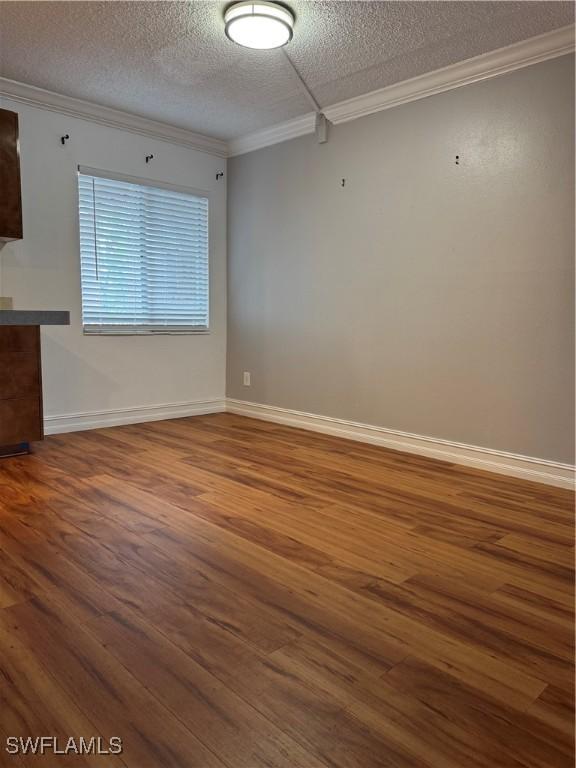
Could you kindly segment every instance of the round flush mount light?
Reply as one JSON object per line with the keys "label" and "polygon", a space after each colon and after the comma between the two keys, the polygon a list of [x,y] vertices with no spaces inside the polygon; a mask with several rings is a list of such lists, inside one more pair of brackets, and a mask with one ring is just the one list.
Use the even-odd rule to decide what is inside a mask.
{"label": "round flush mount light", "polygon": [[224,16],[226,35],[233,41],[245,47],[256,49],[272,49],[280,47],[289,42],[292,38],[294,22],[294,14],[286,7],[274,2],[267,2],[263,0],[256,2],[245,1],[234,4],[227,9]]}

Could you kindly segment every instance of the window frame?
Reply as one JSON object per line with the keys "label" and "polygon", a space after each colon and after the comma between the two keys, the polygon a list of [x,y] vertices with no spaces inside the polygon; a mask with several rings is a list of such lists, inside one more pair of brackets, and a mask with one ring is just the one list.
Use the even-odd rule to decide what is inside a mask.
{"label": "window frame", "polygon": [[[169,183],[148,178],[134,176],[107,170],[78,165],[76,175],[76,212],[78,232],[78,246],[80,293],[83,336],[158,336],[209,335],[211,331],[211,314],[212,282],[211,278],[213,259],[213,218],[212,214],[213,194],[207,190]],[[80,174],[113,181],[124,182],[152,188],[156,188],[203,198],[208,201],[208,258],[207,271],[208,279],[207,302],[207,326],[173,327],[165,327],[152,325],[130,326],[115,325],[109,324],[87,326],[84,322],[83,311],[82,256],[81,250],[79,190],[79,180]]]}

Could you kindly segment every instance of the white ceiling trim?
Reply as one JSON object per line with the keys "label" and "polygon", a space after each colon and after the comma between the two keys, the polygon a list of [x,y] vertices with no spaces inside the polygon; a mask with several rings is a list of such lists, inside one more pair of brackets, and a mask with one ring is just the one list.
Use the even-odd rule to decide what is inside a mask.
{"label": "white ceiling trim", "polygon": [[239,155],[305,135],[313,133],[315,129],[316,114],[312,112],[304,115],[264,129],[254,132],[228,142],[228,156]]}
{"label": "white ceiling trim", "polygon": [[574,50],[575,35],[573,26],[569,26],[492,51],[360,96],[349,99],[324,109],[324,114],[333,124],[338,124],[413,101],[497,76],[549,59],[564,55]]}
{"label": "white ceiling trim", "polygon": [[[335,104],[323,109],[325,115],[332,124],[343,123],[423,98],[504,74],[537,63],[574,52],[575,42],[574,26],[570,25],[478,56]],[[229,156],[235,156],[314,132],[314,114],[310,113],[303,116],[244,136],[229,142]]]}
{"label": "white ceiling trim", "polygon": [[[570,25],[446,67],[324,108],[324,113],[330,122],[339,124],[436,94],[494,77],[540,62],[574,52],[574,26]],[[227,142],[164,123],[61,94],[5,78],[0,77],[0,96],[34,106],[188,147],[220,157],[239,155],[304,135],[313,134],[315,127],[315,114],[309,113]]]}
{"label": "white ceiling trim", "polygon": [[92,121],[106,126],[130,131],[134,133],[173,143],[221,157],[226,157],[228,149],[225,141],[220,140],[126,112],[68,96],[5,78],[0,77],[0,95],[9,99],[73,117]]}

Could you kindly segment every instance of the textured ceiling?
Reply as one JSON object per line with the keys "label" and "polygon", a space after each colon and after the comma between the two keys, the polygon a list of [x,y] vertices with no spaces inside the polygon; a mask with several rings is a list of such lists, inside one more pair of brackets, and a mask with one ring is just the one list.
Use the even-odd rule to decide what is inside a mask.
{"label": "textured ceiling", "polygon": [[[217,1],[171,2],[129,2],[110,0],[106,2],[0,2],[0,75],[6,77],[227,140],[303,114],[310,109],[281,51],[256,52],[236,46],[224,36],[222,16],[226,3]],[[425,2],[376,2],[295,0],[289,3],[297,15],[293,41],[286,48],[322,107],[571,23],[574,18],[574,5],[569,2]]]}

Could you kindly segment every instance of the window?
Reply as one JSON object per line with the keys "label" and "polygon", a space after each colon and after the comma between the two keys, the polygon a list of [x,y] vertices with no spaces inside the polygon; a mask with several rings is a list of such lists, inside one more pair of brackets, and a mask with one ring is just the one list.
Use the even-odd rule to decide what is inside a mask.
{"label": "window", "polygon": [[209,262],[208,229],[209,202],[207,197],[163,186],[152,186],[147,182],[125,178],[111,178],[89,169],[79,168],[79,208],[83,328],[85,333],[108,334],[182,333],[208,330],[209,309]]}

